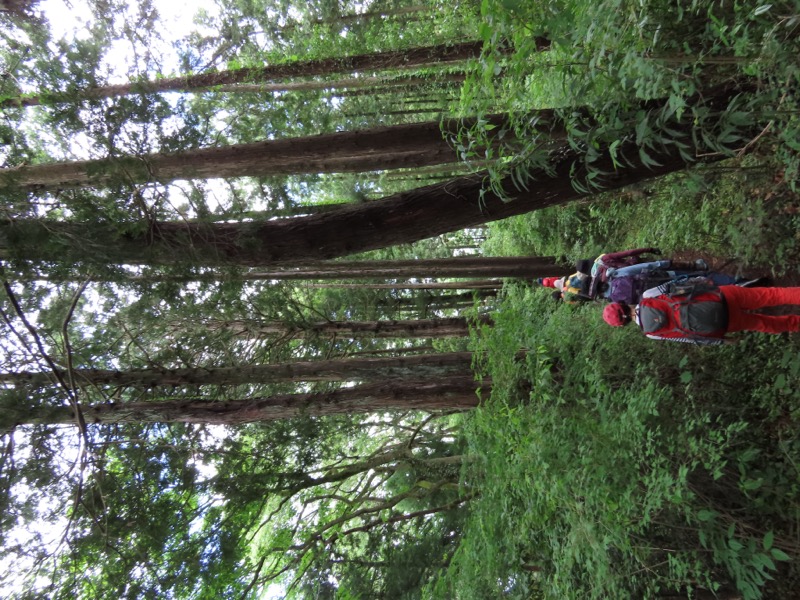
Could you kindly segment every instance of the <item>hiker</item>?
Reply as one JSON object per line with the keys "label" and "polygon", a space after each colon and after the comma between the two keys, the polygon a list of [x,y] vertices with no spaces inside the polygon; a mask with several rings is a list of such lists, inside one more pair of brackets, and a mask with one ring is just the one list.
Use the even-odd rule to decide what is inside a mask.
{"label": "hiker", "polygon": [[591,277],[587,274],[579,271],[569,276],[559,277],[540,278],[538,281],[543,287],[550,287],[556,289],[551,296],[556,300],[563,300],[568,303],[574,303],[578,301],[589,301],[593,299],[588,295],[591,282]]}
{"label": "hiker", "polygon": [[567,277],[554,277],[538,278],[538,283],[545,287],[556,288],[551,297],[558,301],[562,300],[571,304],[599,299],[637,303],[646,289],[681,276],[709,275],[719,285],[736,283],[736,278],[719,273],[707,271],[708,267],[704,260],[699,259],[692,263],[675,261],[668,259],[644,262],[639,262],[643,254],[661,254],[659,248],[649,247],[604,254],[593,260],[589,259],[578,260],[576,264],[577,272]]}
{"label": "hiker", "polygon": [[800,307],[800,287],[779,288],[775,287],[751,288],[734,285],[716,286],[706,278],[695,278],[686,282],[670,282],[646,291],[637,306],[616,302],[608,304],[603,310],[603,319],[611,326],[624,326],[634,320],[649,338],[707,345],[716,345],[726,343],[725,334],[743,331],[752,331],[775,334],[787,332],[800,332],[800,314],[777,316],[761,314],[752,311],[769,307],[788,305]]}
{"label": "hiker", "polygon": [[625,274],[629,270],[627,269],[607,270],[607,282],[598,285],[598,294],[600,298],[613,302],[623,302],[629,304],[638,304],[646,290],[673,280],[680,280],[699,276],[709,278],[716,286],[737,284],[751,286],[761,281],[757,280],[746,281],[741,278],[713,271],[702,271],[667,270],[660,268],[641,270],[632,274]]}
{"label": "hiker", "polygon": [[642,255],[649,254],[660,256],[662,253],[660,249],[653,247],[647,247],[602,254],[595,259],[592,265],[590,274],[601,281],[605,281],[606,270],[610,268],[618,269],[646,262],[665,262],[659,266],[665,267],[670,266],[664,261],[651,261],[642,259]]}
{"label": "hiker", "polygon": [[594,261],[591,270],[592,281],[589,292],[591,298],[598,297],[601,284],[607,283],[609,274],[617,272],[617,276],[633,275],[646,270],[664,269],[690,272],[707,271],[709,266],[700,258],[693,263],[680,262],[667,259],[652,261],[642,259],[642,255],[646,254],[661,255],[661,250],[654,247],[648,247],[602,254]]}

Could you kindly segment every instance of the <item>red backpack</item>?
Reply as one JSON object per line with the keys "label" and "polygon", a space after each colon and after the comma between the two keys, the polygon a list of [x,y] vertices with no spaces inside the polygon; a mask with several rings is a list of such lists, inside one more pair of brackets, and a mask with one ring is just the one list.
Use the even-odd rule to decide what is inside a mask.
{"label": "red backpack", "polygon": [[728,323],[728,312],[726,303],[718,287],[710,283],[704,281],[690,284],[674,285],[669,293],[652,298],[643,298],[638,305],[638,312],[640,325],[644,333],[662,337],[705,338],[709,337],[722,338],[726,332]]}

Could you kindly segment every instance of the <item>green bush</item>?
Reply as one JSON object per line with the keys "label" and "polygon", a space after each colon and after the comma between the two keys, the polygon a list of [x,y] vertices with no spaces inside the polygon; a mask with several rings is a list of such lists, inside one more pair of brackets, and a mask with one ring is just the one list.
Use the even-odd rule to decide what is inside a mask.
{"label": "green bush", "polygon": [[[599,306],[556,306],[542,289],[510,285],[500,300],[494,326],[474,333],[472,347],[481,354],[480,375],[492,381],[493,393],[468,419],[467,438],[474,460],[465,465],[461,484],[474,495],[463,541],[449,568],[428,592],[437,598],[655,598],[661,595],[691,598],[695,590],[748,599],[792,597],[800,585],[797,533],[800,522],[800,446],[796,434],[800,412],[800,336],[744,334],[738,344],[709,348],[650,341],[632,328],[614,331],[601,321]],[[630,189],[493,223],[484,250],[488,254],[564,255],[573,260],[620,249],[657,245],[667,254],[714,256],[730,270],[771,272],[774,276],[794,276],[800,255],[800,205],[795,184],[798,169],[797,68],[799,12],[797,2],[645,0],[556,1],[482,0],[486,50],[460,100],[464,114],[510,111],[516,136],[504,147],[492,150],[496,175],[541,159],[542,137],[533,130],[532,110],[561,108],[574,147],[590,154],[605,151],[633,124],[621,118],[646,99],[663,98],[669,112],[691,114],[690,98],[723,82],[747,82],[758,89],[713,123],[694,113],[694,130],[710,152],[722,150],[734,160],[655,180]],[[646,153],[648,140],[667,140],[672,133],[657,125],[655,114],[640,110],[633,125]],[[475,130],[463,149],[469,152],[491,131]],[[547,53],[536,50],[536,37],[545,34],[554,43]],[[764,123],[759,135],[743,134],[756,123]]]}
{"label": "green bush", "polygon": [[461,547],[446,577],[439,582],[439,592],[458,590],[457,598],[481,598],[490,590],[510,598],[590,598],[655,597],[666,592],[684,593],[692,588],[737,590],[746,598],[760,598],[764,584],[777,576],[779,587],[797,575],[783,565],[800,550],[792,536],[800,522],[800,446],[792,432],[800,407],[800,393],[792,384],[800,373],[800,339],[747,333],[738,345],[710,348],[652,342],[633,329],[613,330],[603,323],[596,306],[556,308],[541,289],[510,287],[496,318],[496,326],[476,334],[472,345],[487,356],[484,375],[493,377],[493,395],[468,419],[467,436],[474,459],[463,474],[464,485],[478,492]]}

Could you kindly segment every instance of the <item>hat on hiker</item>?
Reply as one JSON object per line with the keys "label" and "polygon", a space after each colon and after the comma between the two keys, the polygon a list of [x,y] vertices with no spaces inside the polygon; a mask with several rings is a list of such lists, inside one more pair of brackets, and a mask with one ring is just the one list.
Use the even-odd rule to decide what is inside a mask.
{"label": "hat on hiker", "polygon": [[612,302],[606,306],[603,311],[603,318],[605,322],[612,326],[618,327],[626,325],[631,319],[629,314],[627,305],[616,302]]}
{"label": "hat on hiker", "polygon": [[557,287],[554,283],[562,278],[558,277],[546,277],[544,278],[539,278],[537,281],[544,287],[554,288]]}

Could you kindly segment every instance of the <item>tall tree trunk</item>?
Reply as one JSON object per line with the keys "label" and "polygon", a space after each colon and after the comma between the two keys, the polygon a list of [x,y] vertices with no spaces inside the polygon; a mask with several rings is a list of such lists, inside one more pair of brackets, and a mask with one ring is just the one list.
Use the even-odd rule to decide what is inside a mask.
{"label": "tall tree trunk", "polygon": [[[185,282],[192,281],[254,281],[277,280],[301,281],[355,279],[391,279],[396,281],[387,283],[309,283],[303,286],[312,289],[420,290],[495,290],[503,287],[502,279],[469,279],[462,281],[438,281],[410,282],[403,279],[425,279],[477,277],[485,276],[510,277],[525,279],[565,275],[574,270],[564,264],[557,262],[554,257],[519,257],[520,263],[510,262],[491,267],[487,261],[486,267],[461,265],[441,265],[428,271],[413,265],[393,267],[393,263],[406,261],[342,261],[341,269],[337,262],[321,261],[316,264],[333,266],[307,267],[269,271],[250,271],[238,273],[221,273],[217,271],[207,271],[182,275],[122,275],[126,280],[141,283],[153,283],[163,281]],[[58,274],[53,276],[19,277],[19,281],[37,280],[59,282],[86,278],[82,277]],[[100,274],[92,275],[92,281],[117,281],[122,277]],[[359,270],[358,265],[364,262],[373,264],[372,270]],[[455,256],[453,259],[428,259],[437,262],[461,259]],[[490,260],[503,257],[485,257]],[[422,259],[413,263],[425,263]]]}
{"label": "tall tree trunk", "polygon": [[[374,94],[377,89],[408,88],[417,89],[418,86],[444,84],[452,85],[463,82],[466,78],[465,73],[454,73],[450,74],[441,74],[394,77],[364,77],[317,81],[305,81],[278,83],[233,84],[214,87],[214,92],[239,93],[263,93],[344,90],[362,90],[366,94]],[[350,95],[344,93],[336,95]]]}
{"label": "tall tree trunk", "polygon": [[[455,352],[403,357],[346,359],[302,362],[268,365],[243,365],[234,367],[182,368],[155,368],[124,371],[93,369],[74,369],[71,374],[77,385],[149,388],[159,386],[220,385],[236,385],[282,382],[337,381],[356,381],[380,379],[438,377],[448,374],[469,375],[472,358],[471,352]],[[46,386],[53,382],[52,372],[20,372],[16,373],[0,373],[0,382],[16,385]],[[64,370],[61,375],[65,380],[69,378],[69,374]]]}
{"label": "tall tree trunk", "polygon": [[569,268],[552,256],[485,257],[481,256],[461,256],[436,259],[356,261],[322,261],[309,263],[293,268],[280,268],[272,270],[253,272],[246,274],[247,279],[276,280],[387,279],[399,280],[415,278],[433,279],[438,278],[504,277],[536,277],[566,274]]}
{"label": "tall tree trunk", "polygon": [[345,24],[360,23],[366,20],[377,19],[388,17],[394,17],[422,12],[430,12],[433,8],[430,6],[421,5],[374,11],[368,11],[361,13],[338,15],[338,16],[322,19],[314,19],[307,23],[293,23],[280,28],[280,32],[290,31],[294,30],[298,27],[310,24],[312,25],[333,24]]}
{"label": "tall tree trunk", "polygon": [[[198,326],[217,331],[227,331],[236,336],[278,336],[296,338],[302,338],[319,335],[331,335],[353,337],[396,338],[434,338],[461,337],[469,335],[470,320],[460,317],[449,318],[414,320],[340,321],[327,321],[291,324],[275,321],[270,322],[251,319],[243,320],[210,320],[202,322]],[[486,318],[480,319],[481,323],[490,324],[492,319]]]}
{"label": "tall tree trunk", "polygon": [[[486,188],[487,173],[462,177],[325,214],[263,223],[188,223],[154,222],[142,233],[133,232],[122,235],[110,229],[102,230],[99,225],[40,221],[17,221],[0,223],[0,256],[34,260],[107,263],[163,263],[184,261],[199,264],[237,264],[245,266],[262,266],[328,259],[420,240],[589,196],[596,190],[590,188],[587,177],[606,192],[682,169],[688,164],[684,157],[700,153],[686,117],[683,123],[673,125],[684,129],[683,156],[675,143],[647,149],[648,165],[643,162],[639,146],[633,138],[624,139],[616,148],[615,158],[601,148],[589,174],[586,169],[584,156],[565,146],[551,155],[548,169],[531,169],[528,189],[519,189],[518,179],[510,177],[501,182],[505,198]],[[704,96],[710,109],[725,109],[733,92],[725,90]],[[718,152],[703,158],[707,161],[722,160],[725,156]],[[578,189],[572,185],[576,179],[584,186]]]}
{"label": "tall tree trunk", "polygon": [[[461,120],[453,119],[442,123],[437,121],[387,126],[363,130],[191,150],[173,154],[153,154],[145,156],[122,156],[105,159],[50,163],[0,169],[0,190],[11,188],[39,190],[86,186],[101,186],[117,181],[136,183],[155,181],[167,182],[177,179],[202,179],[226,177],[280,175],[307,173],[356,172],[435,165],[457,162],[456,153],[443,135],[443,131],[454,133],[463,125],[469,126],[475,123],[474,119]],[[489,117],[490,123],[500,126],[507,122],[504,114]]]}
{"label": "tall tree trunk", "polygon": [[[360,284],[338,283],[309,284],[305,287],[312,289],[372,289],[415,290],[419,289],[426,290],[451,289],[466,290],[495,289],[501,289],[504,281],[496,279],[487,279],[485,280],[470,280],[454,282],[403,283],[405,282],[374,284],[375,283]],[[563,267],[559,267],[556,271],[569,270]],[[560,273],[554,273],[555,276]]]}
{"label": "tall tree trunk", "polygon": [[[383,52],[345,57],[293,62],[284,64],[244,68],[219,72],[213,72],[118,85],[112,85],[85,89],[75,93],[48,93],[35,96],[11,98],[0,101],[0,107],[19,107],[72,102],[79,100],[98,99],[130,95],[176,91],[197,91],[208,90],[217,86],[241,83],[262,82],[281,79],[399,69],[407,69],[458,62],[479,57],[483,47],[483,42],[466,42],[457,44],[441,45],[398,51]],[[540,37],[538,41],[541,50],[549,49],[550,41]]]}
{"label": "tall tree trunk", "polygon": [[[591,192],[576,190],[572,185],[572,171],[583,172],[581,160],[567,150],[552,161],[555,178],[540,170],[534,172],[528,190],[518,191],[510,178],[503,183],[510,201],[485,188],[486,174],[462,177],[324,214],[257,223],[189,223],[157,222],[149,224],[145,232],[120,234],[110,227],[103,229],[99,224],[22,220],[0,222],[0,257],[35,261],[116,264],[166,264],[183,262],[208,265],[234,264],[253,267],[297,263],[334,258],[416,241],[585,197]],[[604,190],[616,189],[684,168],[686,164],[674,146],[649,156],[661,164],[650,169],[641,163],[636,146],[627,141],[620,149],[633,165],[618,169],[607,155],[594,164],[609,175],[601,177]]]}
{"label": "tall tree trunk", "polygon": [[[489,382],[478,383],[470,377],[453,377],[433,380],[397,380],[322,393],[292,394],[232,401],[220,401],[193,399],[128,403],[110,403],[80,406],[85,422],[97,424],[132,423],[190,423],[231,425],[253,422],[292,418],[306,415],[321,416],[340,414],[365,413],[388,410],[467,410],[479,405],[478,391],[484,394],[489,392]],[[27,407],[16,404],[3,409],[2,426],[5,431],[17,425],[32,424],[65,424],[75,422],[75,415],[71,407],[42,405]]]}

